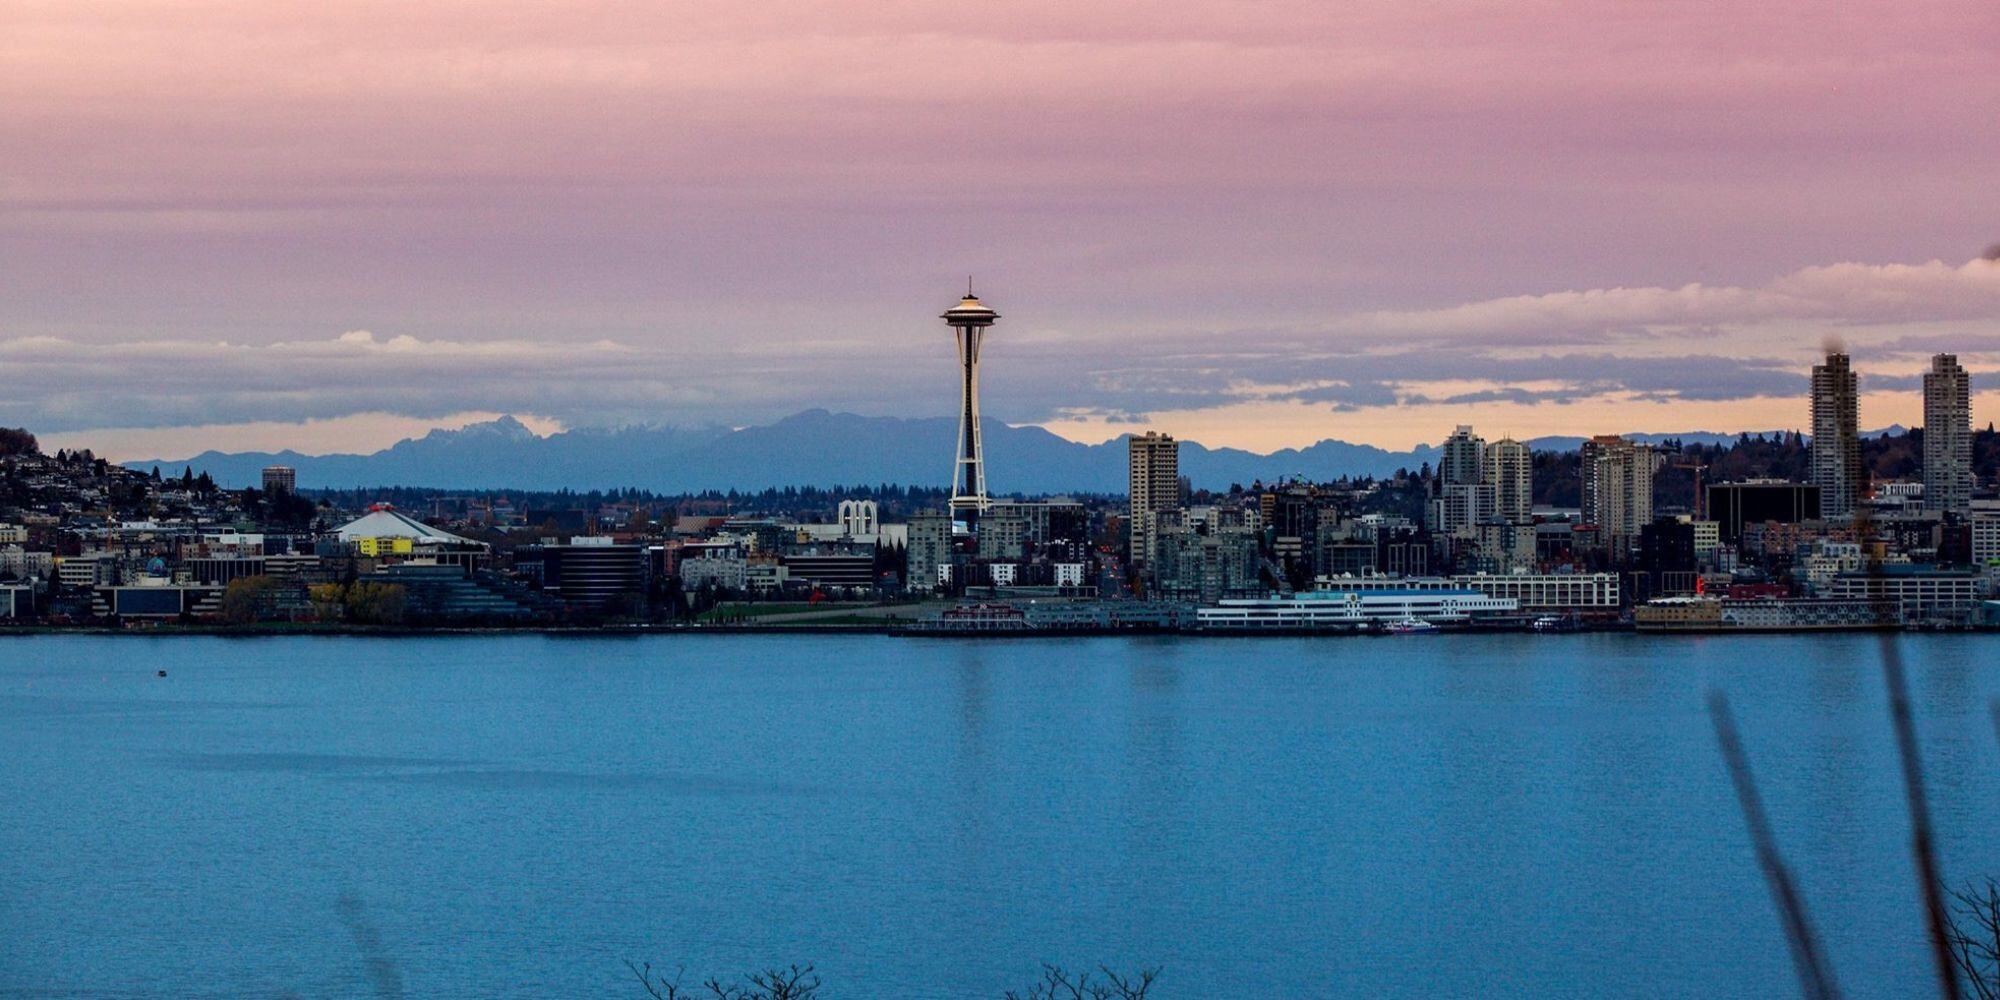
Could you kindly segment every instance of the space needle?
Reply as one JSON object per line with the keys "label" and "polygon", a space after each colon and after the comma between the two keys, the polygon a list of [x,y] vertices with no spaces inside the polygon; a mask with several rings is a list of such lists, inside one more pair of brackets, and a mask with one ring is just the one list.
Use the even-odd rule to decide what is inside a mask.
{"label": "space needle", "polygon": [[973,293],[968,278],[967,293],[959,304],[945,312],[941,316],[953,330],[957,341],[962,371],[960,421],[950,509],[955,518],[973,520],[990,505],[987,494],[978,403],[978,365],[981,342],[985,332],[999,317],[998,313],[981,302]]}

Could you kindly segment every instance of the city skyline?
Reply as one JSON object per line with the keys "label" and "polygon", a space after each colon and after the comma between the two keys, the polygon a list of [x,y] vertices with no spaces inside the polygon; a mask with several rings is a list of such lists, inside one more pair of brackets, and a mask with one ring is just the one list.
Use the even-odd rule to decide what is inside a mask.
{"label": "city skyline", "polygon": [[2000,355],[2000,265],[1984,258],[2000,203],[1986,176],[2000,144],[1982,118],[1999,84],[1984,69],[1998,14],[1975,5],[1825,10],[1787,3],[1680,18],[1597,3],[1443,19],[1397,8],[1269,4],[1258,18],[1172,3],[1143,18],[1063,8],[927,6],[839,14],[781,3],[754,14],[697,3],[666,12],[512,12],[473,23],[446,6],[160,10],[118,5],[15,8],[0,16],[0,133],[16,152],[0,185],[0,247],[10,264],[0,305],[0,357],[18,377],[0,415],[55,442],[140,458],[208,446],[358,451],[504,412],[538,428],[761,423],[809,407],[918,417],[952,412],[930,304],[970,270],[1012,313],[986,392],[989,415],[1089,442],[1143,429],[1262,451],[1330,438],[1403,448],[1468,422],[1522,439],[1574,428],[1616,433],[1801,428],[1796,400],[1822,339],[1837,333],[1856,356],[1864,427],[1921,422],[1915,388],[1932,353],[1954,352],[1971,374],[1974,418],[1993,412]]}

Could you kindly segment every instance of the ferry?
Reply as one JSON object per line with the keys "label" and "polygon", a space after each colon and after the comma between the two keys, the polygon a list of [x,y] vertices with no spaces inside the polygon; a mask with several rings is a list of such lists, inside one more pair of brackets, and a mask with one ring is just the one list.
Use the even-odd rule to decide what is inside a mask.
{"label": "ferry", "polygon": [[1391,635],[1403,635],[1435,633],[1440,631],[1438,626],[1422,619],[1412,618],[1404,618],[1386,624],[1382,627],[1384,632]]}

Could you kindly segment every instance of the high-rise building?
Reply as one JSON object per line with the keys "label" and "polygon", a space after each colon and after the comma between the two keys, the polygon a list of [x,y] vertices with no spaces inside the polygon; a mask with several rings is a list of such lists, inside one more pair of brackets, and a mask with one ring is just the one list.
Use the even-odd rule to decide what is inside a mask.
{"label": "high-rise building", "polygon": [[1484,459],[1485,481],[1494,487],[1494,515],[1512,524],[1532,521],[1532,456],[1527,446],[1510,438],[1503,438],[1487,446]]}
{"label": "high-rise building", "polygon": [[1812,368],[1811,389],[1812,438],[1810,447],[1811,481],[1820,488],[1822,516],[1830,520],[1852,518],[1866,490],[1866,475],[1861,458],[1858,430],[1858,385],[1847,353],[1829,352],[1824,363]]}
{"label": "high-rise building", "polygon": [[1460,424],[1443,444],[1437,473],[1439,485],[1460,484],[1475,484],[1483,481],[1484,441],[1474,433],[1470,426]]}
{"label": "high-rise building", "polygon": [[1129,558],[1134,565],[1143,565],[1151,560],[1153,541],[1157,534],[1156,514],[1177,509],[1180,504],[1180,484],[1178,466],[1178,443],[1172,436],[1150,431],[1129,438]]}
{"label": "high-rise building", "polygon": [[952,495],[949,505],[952,514],[962,516],[982,512],[989,504],[983,460],[983,448],[978,401],[978,361],[984,333],[1000,316],[973,296],[969,282],[967,294],[958,305],[948,310],[941,316],[953,330],[957,341],[961,366],[961,406]]}
{"label": "high-rise building", "polygon": [[1927,508],[1963,516],[1969,513],[1973,483],[1969,376],[1953,354],[1938,354],[1933,357],[1931,368],[1923,377],[1924,421],[1923,461],[1924,501]]}
{"label": "high-rise building", "polygon": [[909,516],[906,531],[906,588],[920,593],[928,592],[951,584],[955,564],[954,537],[951,514],[924,512]]}
{"label": "high-rise building", "polygon": [[1496,491],[1491,483],[1476,482],[1472,483],[1448,483],[1443,486],[1440,495],[1432,501],[1431,524],[1433,530],[1442,534],[1451,534],[1467,531],[1480,522],[1494,518],[1496,511]]}
{"label": "high-rise building", "polygon": [[296,473],[293,468],[285,466],[270,466],[262,469],[262,491],[268,495],[279,492],[296,493]]}
{"label": "high-rise building", "polygon": [[1628,441],[1618,435],[1599,435],[1586,442],[1581,448],[1582,516],[1584,522],[1596,525],[1607,545],[1615,554],[1627,554],[1642,528],[1652,521],[1652,491],[1658,457],[1652,445]]}

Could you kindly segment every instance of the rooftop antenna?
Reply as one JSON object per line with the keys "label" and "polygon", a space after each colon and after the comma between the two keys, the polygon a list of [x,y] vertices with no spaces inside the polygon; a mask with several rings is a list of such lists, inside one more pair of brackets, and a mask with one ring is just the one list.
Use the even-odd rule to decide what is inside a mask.
{"label": "rooftop antenna", "polygon": [[967,282],[967,298],[972,298],[976,297],[973,292],[973,280],[971,275],[968,275]]}

